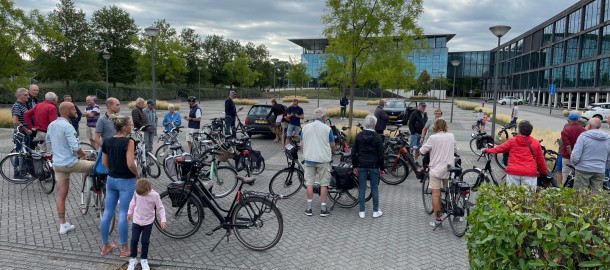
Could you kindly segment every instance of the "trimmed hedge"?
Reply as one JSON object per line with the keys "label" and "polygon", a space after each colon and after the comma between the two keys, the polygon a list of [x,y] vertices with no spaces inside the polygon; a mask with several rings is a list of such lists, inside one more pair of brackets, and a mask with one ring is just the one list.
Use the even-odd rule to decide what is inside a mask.
{"label": "trimmed hedge", "polygon": [[593,194],[588,191],[579,192],[572,189],[544,189],[533,192],[523,186],[487,185],[480,186],[477,200],[468,217],[469,229],[466,235],[471,269],[578,269],[589,268],[606,269],[610,268],[610,213],[609,209],[610,197],[607,193]]}

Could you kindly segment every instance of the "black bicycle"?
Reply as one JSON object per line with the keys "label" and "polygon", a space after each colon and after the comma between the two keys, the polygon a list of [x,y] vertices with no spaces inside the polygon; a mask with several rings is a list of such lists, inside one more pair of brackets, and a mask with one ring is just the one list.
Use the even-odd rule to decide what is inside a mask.
{"label": "black bicycle", "polygon": [[[210,190],[204,186],[197,173],[204,165],[201,161],[194,161],[190,174],[184,181],[178,181],[169,184],[166,191],[160,195],[165,207],[167,215],[167,227],[162,230],[159,218],[155,219],[155,225],[162,234],[175,239],[182,239],[193,235],[200,228],[204,218],[204,207],[208,208],[219,221],[219,225],[205,235],[210,235],[217,230],[224,229],[226,233],[211,250],[213,251],[226,236],[227,242],[232,231],[241,244],[250,249],[257,251],[268,250],[278,243],[283,233],[283,217],[276,204],[280,196],[265,193],[250,191],[241,191],[244,184],[254,184],[255,178],[237,176],[240,184],[229,209],[223,209],[219,204]],[[218,154],[214,151],[209,151],[208,154]]]}
{"label": "black bicycle", "polygon": [[[453,167],[447,164],[447,168],[450,174],[448,185],[441,188],[441,213],[445,214],[441,222],[433,229],[436,230],[444,221],[448,219],[453,233],[458,237],[462,237],[467,230],[468,224],[466,219],[470,212],[470,208],[473,204],[469,200],[471,193],[471,185],[461,180],[462,169],[458,167]],[[431,202],[432,190],[428,188],[429,177],[426,177],[422,183],[422,193],[424,196],[424,204],[427,213],[431,210]],[[430,205],[427,205],[427,196],[430,196]],[[430,206],[430,210],[426,208]]]}

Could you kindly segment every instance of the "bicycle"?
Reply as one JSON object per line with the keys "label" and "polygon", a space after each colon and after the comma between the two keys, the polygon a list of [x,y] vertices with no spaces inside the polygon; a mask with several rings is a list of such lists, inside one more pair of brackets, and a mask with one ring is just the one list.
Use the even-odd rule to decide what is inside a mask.
{"label": "bicycle", "polygon": [[511,122],[511,123],[508,124],[504,126],[505,125],[500,125],[501,129],[497,132],[496,137],[496,142],[500,143],[504,142],[509,139],[508,135],[508,131],[506,130],[511,130],[511,133],[514,137],[517,133],[516,128],[517,130],[517,126],[516,124]]}
{"label": "bicycle", "polygon": [[[462,237],[465,233],[468,227],[468,224],[466,218],[469,215],[470,209],[473,205],[469,200],[471,193],[471,186],[467,183],[461,180],[462,168],[447,165],[447,168],[450,174],[448,186],[443,185],[441,189],[441,212],[444,216],[440,223],[434,227],[434,231],[448,218],[453,233],[458,237]],[[426,185],[429,180],[427,181],[423,181],[422,192],[424,194],[432,194],[432,191]]]}
{"label": "bicycle", "polygon": [[253,150],[250,141],[250,137],[244,134],[236,137],[227,141],[231,148],[232,156],[229,160],[230,160],[229,165],[238,171],[246,170],[246,176],[251,176],[251,174],[258,175],[264,171],[265,167],[265,160],[260,151]]}
{"label": "bicycle", "polygon": [[567,177],[565,182],[563,183],[563,187],[566,188],[573,188],[574,182],[575,172],[575,168],[573,165],[567,164],[562,165],[565,166],[566,166],[571,169]]}
{"label": "bicycle", "polygon": [[[29,148],[25,143],[25,134],[15,130],[13,132],[13,140],[17,146],[19,143],[22,148],[14,153],[10,153],[0,161],[0,173],[5,180],[14,184],[27,184],[22,190],[38,179],[41,189],[47,194],[53,193],[56,181],[52,163],[52,155],[47,155],[47,153]],[[38,145],[45,142],[40,140],[35,140],[31,143]]]}
{"label": "bicycle", "polygon": [[422,178],[424,174],[422,170],[418,168],[415,160],[411,152],[411,148],[406,137],[408,133],[401,133],[388,142],[388,149],[393,149],[398,154],[390,154],[385,157],[385,162],[386,174],[379,178],[385,183],[391,185],[397,185],[405,181],[411,170],[415,172],[418,179]]}
{"label": "bicycle", "polygon": [[[90,174],[83,174],[83,184],[81,190],[80,203],[79,208],[82,215],[86,215],[91,207],[95,212],[95,217],[99,219],[100,223],[103,216],[105,205],[106,189],[106,185],[107,175],[96,174],[94,171]],[[111,222],[110,226],[109,233],[113,232],[115,225],[117,221],[117,212]]]}
{"label": "bicycle", "polygon": [[172,146],[180,146],[176,151],[185,152],[181,144],[178,139],[178,136],[181,131],[180,130],[184,126],[174,126],[168,131],[163,130],[164,134],[159,137],[158,142],[163,142],[161,146],[159,146],[155,152],[155,156],[158,161],[162,161],[173,151],[169,149]]}
{"label": "bicycle", "polygon": [[154,223],[156,228],[164,235],[175,239],[182,239],[192,236],[200,228],[204,218],[204,207],[209,208],[220,224],[205,235],[211,235],[216,231],[222,229],[226,231],[224,235],[210,251],[214,251],[225,236],[228,241],[232,231],[240,243],[247,248],[257,251],[267,250],[275,246],[279,241],[283,233],[283,217],[276,204],[280,196],[251,191],[241,191],[244,184],[253,185],[255,178],[237,176],[240,184],[229,209],[224,209],[219,205],[214,196],[203,184],[199,177],[194,177],[204,164],[196,160],[185,180],[181,181],[170,183],[167,189],[160,196],[165,205],[168,226],[164,229],[161,228],[160,220],[156,218]]}
{"label": "bicycle", "polygon": [[482,149],[486,147],[489,143],[493,144],[493,138],[492,136],[487,134],[483,131],[484,132],[472,133],[471,136],[472,138],[469,143],[471,151],[475,154],[479,156],[481,153]]}
{"label": "bicycle", "polygon": [[[424,208],[424,211],[429,215],[433,213],[432,202],[432,192],[430,188],[429,190],[429,179],[428,168],[427,164],[424,164],[423,172],[424,171],[425,172],[424,176],[419,180],[422,184],[422,196]],[[456,153],[454,153],[454,161],[455,167],[459,167],[460,169],[462,166],[461,157]]]}
{"label": "bicycle", "polygon": [[140,179],[150,177],[155,179],[159,177],[161,173],[161,169],[158,161],[154,155],[150,152],[146,150],[146,144],[143,139],[143,131],[151,125],[146,125],[138,129],[134,127],[133,131],[134,139],[136,143],[135,155],[136,161],[136,165],[138,169]]}
{"label": "bicycle", "polygon": [[[472,189],[470,192],[471,204],[474,205],[477,195],[477,190],[480,185],[484,182],[488,183],[492,182],[496,186],[500,184],[496,179],[493,173],[491,163],[492,160],[491,157],[492,154],[481,152],[480,157],[484,156],[486,160],[485,165],[482,169],[475,166],[471,169],[464,170],[460,176],[460,181],[466,182]],[[490,143],[488,146],[489,147],[493,146]]]}

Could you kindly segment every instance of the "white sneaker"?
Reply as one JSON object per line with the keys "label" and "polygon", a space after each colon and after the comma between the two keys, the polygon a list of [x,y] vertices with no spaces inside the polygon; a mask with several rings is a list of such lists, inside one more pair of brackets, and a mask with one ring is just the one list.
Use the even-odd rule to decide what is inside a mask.
{"label": "white sneaker", "polygon": [[377,218],[381,216],[383,215],[381,214],[383,214],[381,210],[379,209],[378,211],[374,212],[373,213],[373,218]]}
{"label": "white sneaker", "polygon": [[135,267],[137,264],[138,263],[136,258],[130,258],[129,263],[127,270],[135,270]]}
{"label": "white sneaker", "polygon": [[150,270],[150,268],[148,264],[148,260],[146,259],[141,259],[140,263],[141,265],[141,269],[144,270]]}
{"label": "white sneaker", "polygon": [[60,234],[63,235],[68,233],[69,232],[74,230],[75,228],[76,227],[68,222],[67,222],[63,224],[60,224]]}
{"label": "white sneaker", "polygon": [[359,212],[359,217],[361,218],[365,218],[365,212],[363,211],[364,212]]}

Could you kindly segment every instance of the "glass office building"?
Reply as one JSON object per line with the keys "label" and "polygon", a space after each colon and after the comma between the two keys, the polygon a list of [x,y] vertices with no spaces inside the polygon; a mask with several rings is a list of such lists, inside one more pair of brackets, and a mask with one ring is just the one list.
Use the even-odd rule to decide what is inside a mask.
{"label": "glass office building", "polygon": [[[491,76],[484,78],[483,95],[489,98],[493,97],[493,77],[498,70],[498,98],[509,95],[523,97],[534,101],[537,105],[572,108],[581,108],[595,102],[610,102],[610,0],[582,0],[548,20],[523,34],[505,43],[491,51]],[[556,95],[548,95],[549,85],[555,85]],[[500,64],[496,67],[496,57],[499,57]]]}

